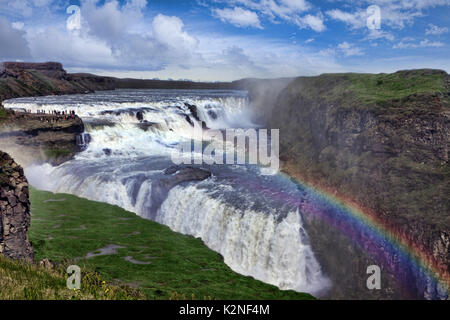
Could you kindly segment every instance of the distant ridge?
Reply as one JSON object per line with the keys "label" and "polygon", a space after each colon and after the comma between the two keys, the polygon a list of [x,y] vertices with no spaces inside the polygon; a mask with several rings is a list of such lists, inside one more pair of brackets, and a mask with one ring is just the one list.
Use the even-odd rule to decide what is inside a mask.
{"label": "distant ridge", "polygon": [[6,99],[29,96],[56,95],[66,94],[85,93],[104,90],[125,89],[178,89],[193,90],[197,89],[236,90],[253,90],[262,84],[266,84],[268,92],[267,97],[274,97],[273,90],[281,82],[285,86],[295,78],[269,79],[260,79],[248,78],[230,82],[198,82],[186,80],[166,80],[144,79],[120,78],[101,76],[88,73],[67,73],[62,64],[58,62],[45,62],[41,63],[25,62],[0,62],[0,102]]}
{"label": "distant ridge", "polygon": [[123,79],[95,75],[87,73],[67,73],[62,64],[57,62],[31,63],[33,62],[4,62],[0,64],[0,101],[7,99],[28,96],[55,95],[65,94],[84,93],[103,90],[126,89],[237,89],[241,88],[241,81],[229,82],[205,82],[183,81],[161,80],[151,80],[133,79],[129,78]]}

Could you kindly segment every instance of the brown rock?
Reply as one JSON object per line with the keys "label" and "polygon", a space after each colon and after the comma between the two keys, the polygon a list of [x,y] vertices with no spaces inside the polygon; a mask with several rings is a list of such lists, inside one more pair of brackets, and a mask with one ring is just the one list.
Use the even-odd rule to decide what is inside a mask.
{"label": "brown rock", "polygon": [[39,264],[40,266],[45,268],[48,269],[54,269],[55,265],[54,263],[47,258],[46,258],[39,262]]}
{"label": "brown rock", "polygon": [[15,163],[8,154],[0,151],[0,157],[3,161],[0,162],[0,179],[2,183],[0,187],[0,253],[12,259],[21,259],[31,261],[33,260],[33,250],[27,233],[30,223],[30,214],[28,194],[28,184],[26,178],[23,174],[22,168]]}
{"label": "brown rock", "polygon": [[24,194],[26,193],[20,192],[18,198],[20,202],[24,203],[28,202],[28,197]]}
{"label": "brown rock", "polygon": [[12,196],[8,196],[8,199],[7,197],[9,204],[12,206],[10,207],[14,207],[17,203],[16,197]]}

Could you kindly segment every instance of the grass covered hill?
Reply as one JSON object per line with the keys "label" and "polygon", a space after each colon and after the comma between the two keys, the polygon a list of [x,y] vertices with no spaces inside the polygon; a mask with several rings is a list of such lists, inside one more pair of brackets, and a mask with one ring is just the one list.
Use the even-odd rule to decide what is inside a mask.
{"label": "grass covered hill", "polygon": [[104,300],[129,300],[144,299],[145,295],[140,291],[125,285],[121,285],[108,283],[98,273],[88,270],[83,272],[82,279],[81,290],[69,290],[66,285],[67,275],[64,269],[64,265],[54,266],[50,269],[49,266],[32,264],[22,261],[12,260],[0,255],[0,300]]}

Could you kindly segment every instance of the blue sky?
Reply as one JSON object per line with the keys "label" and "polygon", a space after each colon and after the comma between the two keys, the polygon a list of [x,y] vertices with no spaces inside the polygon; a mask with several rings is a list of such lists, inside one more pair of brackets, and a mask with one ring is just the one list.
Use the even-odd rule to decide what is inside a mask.
{"label": "blue sky", "polygon": [[114,0],[69,0],[65,1],[47,0],[0,0],[0,60],[41,61],[61,61],[70,72],[86,72],[123,77],[204,80],[208,81],[233,80],[248,77],[268,78],[318,74],[328,72],[391,72],[402,69],[417,68],[439,68],[450,72],[450,0],[325,0],[321,1],[303,0]]}

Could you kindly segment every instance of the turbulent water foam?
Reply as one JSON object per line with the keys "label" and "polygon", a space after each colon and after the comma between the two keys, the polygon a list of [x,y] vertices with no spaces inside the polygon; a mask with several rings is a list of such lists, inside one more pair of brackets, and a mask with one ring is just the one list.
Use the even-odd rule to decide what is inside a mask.
{"label": "turbulent water foam", "polygon": [[[25,169],[29,180],[37,188],[56,192],[71,193],[88,199],[110,203],[136,213],[145,218],[156,217],[155,220],[179,232],[202,238],[207,246],[223,255],[226,264],[236,271],[282,288],[319,294],[328,287],[328,282],[313,254],[297,208],[278,202],[244,187],[249,180],[262,187],[278,183],[277,177],[259,176],[259,171],[248,167],[219,166],[211,168],[213,177],[203,182],[178,185],[169,192],[156,214],[149,214],[152,207],[152,182],[165,177],[164,169],[172,165],[169,154],[175,145],[190,136],[191,123],[202,119],[209,128],[244,128],[253,126],[246,115],[247,97],[239,92],[212,92],[152,91],[138,90],[100,93],[93,95],[17,99],[6,103],[6,107],[50,111],[74,110],[82,117],[91,140],[86,149],[72,160],[54,168],[48,164],[31,166]],[[195,115],[187,104],[197,106]],[[284,183],[276,188],[292,188]]]}
{"label": "turbulent water foam", "polygon": [[157,221],[168,226],[175,231],[201,238],[212,249],[223,255],[225,263],[237,272],[254,277],[284,289],[291,289],[319,294],[328,284],[305,238],[306,234],[298,211],[290,211],[282,221],[278,221],[274,215],[251,210],[242,210],[228,206],[226,202],[208,197],[206,189],[198,189],[193,185],[186,187],[177,187],[171,190],[168,198],[163,204],[157,216]]}
{"label": "turbulent water foam", "polygon": [[86,126],[86,132],[91,136],[92,140],[86,152],[79,156],[86,158],[99,157],[105,156],[105,147],[115,156],[128,157],[162,154],[167,155],[171,153],[173,146],[179,143],[181,139],[190,139],[192,135],[192,128],[191,123],[197,122],[188,105],[196,106],[197,116],[210,129],[221,129],[234,127],[243,128],[254,126],[249,119],[246,108],[248,102],[246,96],[239,92],[230,93],[216,92],[209,94],[199,91],[188,92],[182,91],[169,92],[159,89],[149,96],[145,90],[137,91],[124,90],[116,92],[106,92],[93,95],[74,95],[58,97],[30,98],[21,98],[5,102],[5,107],[23,110],[53,112],[53,110],[62,111],[74,110],[84,121]]}

